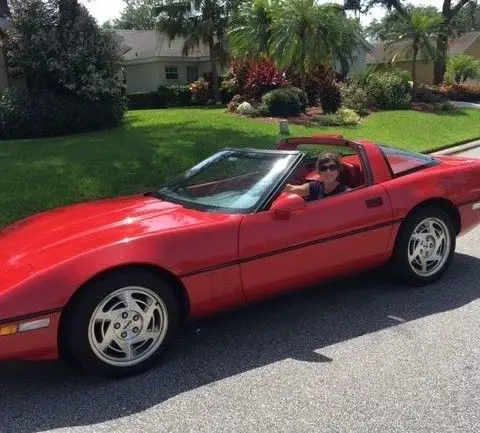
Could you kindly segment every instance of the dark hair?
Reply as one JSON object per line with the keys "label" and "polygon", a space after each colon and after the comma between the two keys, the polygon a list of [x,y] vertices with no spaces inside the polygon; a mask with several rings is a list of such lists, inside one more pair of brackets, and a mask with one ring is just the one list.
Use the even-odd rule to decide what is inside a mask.
{"label": "dark hair", "polygon": [[339,171],[339,175],[338,178],[339,180],[342,173],[341,156],[339,153],[329,151],[325,151],[319,154],[316,165],[317,171],[318,171],[320,166],[325,164],[329,162],[334,162],[337,166]]}

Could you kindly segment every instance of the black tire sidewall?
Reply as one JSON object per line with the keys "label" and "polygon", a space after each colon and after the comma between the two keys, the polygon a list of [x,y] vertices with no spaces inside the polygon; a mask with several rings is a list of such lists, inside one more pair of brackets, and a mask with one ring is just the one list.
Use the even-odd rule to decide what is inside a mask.
{"label": "black tire sidewall", "polygon": [[[420,286],[430,284],[438,280],[447,270],[454,256],[456,245],[456,235],[453,223],[451,217],[443,209],[433,206],[425,206],[415,211],[409,215],[400,228],[396,241],[390,265],[394,277],[404,283],[415,286]],[[428,218],[437,218],[443,221],[448,229],[450,237],[450,249],[448,257],[441,269],[431,276],[425,277],[420,276],[412,270],[408,258],[408,245],[412,232],[419,223]]]}
{"label": "black tire sidewall", "polygon": [[[89,373],[116,378],[126,377],[144,372],[158,362],[178,328],[179,320],[178,303],[170,287],[152,272],[137,269],[119,271],[105,277],[94,280],[85,287],[74,301],[67,321],[67,340],[72,354]],[[95,354],[90,346],[88,335],[88,328],[91,317],[95,309],[108,295],[116,290],[129,285],[145,287],[153,291],[160,296],[167,308],[168,322],[168,328],[164,340],[157,350],[148,358],[140,363],[133,366],[123,367],[112,366],[101,361]]]}

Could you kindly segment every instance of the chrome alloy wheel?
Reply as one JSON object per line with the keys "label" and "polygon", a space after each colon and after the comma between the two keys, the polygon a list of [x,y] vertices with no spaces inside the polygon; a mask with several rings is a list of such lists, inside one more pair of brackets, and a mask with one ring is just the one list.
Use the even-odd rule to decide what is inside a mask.
{"label": "chrome alloy wheel", "polygon": [[114,291],[100,303],[94,311],[91,317],[88,328],[88,337],[89,343],[94,353],[101,361],[114,366],[126,367],[138,364],[153,355],[164,339],[168,329],[168,317],[166,305],[158,294],[148,288],[128,286]]}
{"label": "chrome alloy wheel", "polygon": [[426,218],[416,226],[411,235],[408,244],[408,259],[411,269],[418,275],[422,277],[428,277],[441,270],[448,258],[450,252],[451,242],[450,233],[447,226],[441,219],[435,218]]}

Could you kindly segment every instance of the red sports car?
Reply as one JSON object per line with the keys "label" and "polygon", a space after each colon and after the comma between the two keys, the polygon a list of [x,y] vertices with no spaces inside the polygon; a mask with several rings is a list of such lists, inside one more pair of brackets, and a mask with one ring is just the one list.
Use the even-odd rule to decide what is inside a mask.
{"label": "red sports car", "polygon": [[[338,135],[282,139],[274,150],[240,149],[227,148],[215,154],[153,192],[120,198],[92,201],[45,212],[16,223],[0,232],[0,359],[54,359],[66,353],[91,372],[116,376],[136,374],[147,369],[157,361],[182,322],[213,314],[323,281],[387,264],[402,281],[415,285],[431,283],[445,272],[453,256],[457,237],[480,224],[480,160],[449,156],[433,157],[366,142],[349,141]],[[318,176],[313,152],[324,148],[341,152],[342,179],[349,191],[311,201],[285,191],[285,184],[301,184]]]}

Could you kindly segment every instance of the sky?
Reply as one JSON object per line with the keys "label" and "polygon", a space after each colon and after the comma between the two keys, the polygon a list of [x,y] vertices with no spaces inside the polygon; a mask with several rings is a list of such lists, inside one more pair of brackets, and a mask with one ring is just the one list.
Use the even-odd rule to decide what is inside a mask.
{"label": "sky", "polygon": [[[97,20],[101,24],[107,20],[119,17],[120,14],[125,5],[124,0],[89,0],[84,2],[90,12]],[[364,25],[369,23],[373,18],[381,18],[385,11],[380,8],[374,8],[368,16],[362,16],[361,20]],[[432,5],[438,8],[443,4],[443,0],[409,0],[410,3],[417,3],[420,5]],[[343,3],[342,0],[327,0],[333,2]],[[320,0],[321,4],[326,1]]]}

